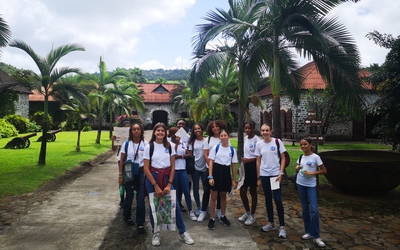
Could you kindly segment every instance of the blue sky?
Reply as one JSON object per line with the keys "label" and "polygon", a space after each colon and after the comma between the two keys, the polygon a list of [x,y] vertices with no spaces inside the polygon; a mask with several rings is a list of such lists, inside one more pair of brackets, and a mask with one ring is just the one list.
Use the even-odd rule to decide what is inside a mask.
{"label": "blue sky", "polygon": [[[117,0],[113,1],[101,0],[0,0],[1,8],[0,14],[10,26],[12,31],[12,39],[22,40],[28,44],[39,54],[43,56],[47,55],[51,48],[70,43],[79,43],[85,47],[86,52],[74,52],[66,56],[59,62],[58,66],[80,67],[84,72],[92,73],[98,70],[99,59],[102,55],[109,70],[113,70],[118,67],[123,68],[129,68],[138,67],[143,69],[162,68],[168,69],[177,68],[190,68],[192,55],[191,39],[195,35],[194,31],[195,25],[206,22],[202,19],[209,10],[214,10],[218,7],[228,10],[228,0]],[[388,51],[377,46],[365,37],[366,33],[376,30],[396,36],[400,35],[399,30],[398,11],[400,7],[400,0],[362,0],[358,3],[350,2],[336,8],[333,12],[354,36],[362,56],[362,65],[367,66],[373,63],[382,63]],[[15,48],[8,47],[3,49],[3,53],[0,61],[13,65],[19,68],[37,70],[32,60],[22,51]],[[299,59],[301,63],[305,63],[306,59]]]}

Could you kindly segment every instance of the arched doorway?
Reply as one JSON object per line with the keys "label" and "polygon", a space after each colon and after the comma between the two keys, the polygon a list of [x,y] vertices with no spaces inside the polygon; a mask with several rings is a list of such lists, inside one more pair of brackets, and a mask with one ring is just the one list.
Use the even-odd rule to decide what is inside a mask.
{"label": "arched doorway", "polygon": [[160,122],[164,123],[167,127],[168,125],[168,113],[166,111],[160,110],[156,110],[158,111],[154,111],[152,115],[152,127],[154,127],[154,125]]}

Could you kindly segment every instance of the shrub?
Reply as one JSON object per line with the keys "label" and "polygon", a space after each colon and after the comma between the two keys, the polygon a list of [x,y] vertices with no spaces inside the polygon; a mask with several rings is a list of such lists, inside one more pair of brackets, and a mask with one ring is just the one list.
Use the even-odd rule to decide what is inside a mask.
{"label": "shrub", "polygon": [[6,138],[16,136],[18,135],[18,132],[15,127],[4,119],[0,119],[0,136],[4,138]]}
{"label": "shrub", "polygon": [[28,127],[28,132],[40,132],[42,130],[41,126],[36,124],[36,122],[32,121],[33,122],[29,122]]}
{"label": "shrub", "polygon": [[28,131],[28,127],[29,121],[28,119],[18,115],[16,115],[12,114],[14,115],[9,115],[3,118],[9,123],[12,124],[19,133],[25,133]]}
{"label": "shrub", "polygon": [[83,127],[82,130],[83,132],[92,131],[92,130],[91,126],[87,125]]}
{"label": "shrub", "polygon": [[[34,114],[30,120],[33,122],[37,123],[36,124],[41,126],[42,128],[43,126],[43,121],[44,113],[43,111],[39,111],[35,113]],[[52,126],[53,120],[51,116],[49,114],[48,117],[48,128],[51,128]]]}

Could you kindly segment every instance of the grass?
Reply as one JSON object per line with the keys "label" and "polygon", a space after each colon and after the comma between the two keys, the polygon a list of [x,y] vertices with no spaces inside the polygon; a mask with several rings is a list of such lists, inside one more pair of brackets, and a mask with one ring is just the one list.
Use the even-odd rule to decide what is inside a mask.
{"label": "grass", "polygon": [[111,148],[111,141],[108,137],[108,131],[102,131],[102,137],[101,144],[95,144],[97,131],[81,132],[81,152],[75,152],[77,137],[77,132],[61,132],[56,134],[57,138],[54,142],[47,143],[46,166],[37,166],[41,142],[36,142],[41,133],[34,137],[30,138],[31,143],[29,148],[21,149],[4,149],[4,147],[12,138],[6,138],[0,139],[0,198],[6,196],[22,194],[34,191],[42,185],[64,174],[68,171],[79,166],[81,162],[89,161],[93,159],[97,156],[105,152]]}

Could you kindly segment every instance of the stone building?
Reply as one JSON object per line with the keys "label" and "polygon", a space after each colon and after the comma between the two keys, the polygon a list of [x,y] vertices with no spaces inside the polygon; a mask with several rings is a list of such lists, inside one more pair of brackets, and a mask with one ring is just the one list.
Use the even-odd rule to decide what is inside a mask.
{"label": "stone building", "polygon": [[15,108],[15,114],[27,118],[29,118],[29,95],[32,94],[31,90],[28,88],[20,85],[14,80],[5,72],[2,70],[0,70],[0,91],[10,90],[15,91],[19,94],[18,96],[18,100],[14,102]]}
{"label": "stone building", "polygon": [[[303,90],[300,99],[300,105],[296,106],[283,91],[281,95],[281,121],[282,137],[285,139],[293,139],[297,140],[310,134],[309,127],[305,124],[305,120],[308,116],[309,104],[306,94],[309,89],[315,89],[316,96],[321,96],[322,91],[326,88],[326,84],[318,72],[314,62],[311,62],[298,69],[305,77],[303,84]],[[332,124],[327,131],[325,138],[332,140],[336,138],[342,140],[363,140],[373,137],[371,130],[376,123],[376,116],[371,115],[378,97],[376,93],[369,84],[364,84],[366,99],[367,114],[361,122],[354,121],[350,118],[339,124]],[[263,101],[264,109],[250,105],[251,117],[256,123],[256,128],[260,128],[261,124],[266,123],[272,124],[272,97],[271,88],[268,87],[258,92]],[[359,74],[369,74],[365,70]]]}

